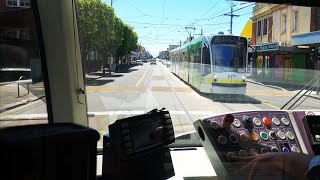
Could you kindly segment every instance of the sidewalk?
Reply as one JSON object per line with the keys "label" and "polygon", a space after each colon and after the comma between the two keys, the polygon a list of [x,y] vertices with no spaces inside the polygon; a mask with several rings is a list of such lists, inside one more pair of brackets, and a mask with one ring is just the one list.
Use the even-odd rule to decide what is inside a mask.
{"label": "sidewalk", "polygon": [[28,93],[26,84],[22,85],[21,84],[19,88],[20,92],[20,97],[18,97],[18,90],[17,83],[13,82],[12,82],[0,86],[0,100],[1,98],[0,105],[0,113],[4,112],[17,107],[24,105],[42,98],[45,97],[45,92],[43,83],[41,82],[29,85],[29,89],[30,91],[28,95]]}
{"label": "sidewalk", "polygon": [[[278,86],[278,84],[274,83],[273,84],[269,83],[265,84],[261,82],[254,81],[254,80],[249,79],[247,80],[250,84],[251,83],[267,87],[276,89],[280,91],[284,90],[285,91],[290,91],[295,94],[299,92],[303,87],[289,84],[285,85],[282,84],[282,87]],[[316,91],[315,91],[310,92],[312,93],[308,92],[304,95],[307,96],[309,95],[310,98],[314,98],[315,99],[320,100],[320,94],[317,94]],[[300,93],[300,95],[304,94],[305,90],[304,91]],[[287,89],[286,87],[287,85]]]}

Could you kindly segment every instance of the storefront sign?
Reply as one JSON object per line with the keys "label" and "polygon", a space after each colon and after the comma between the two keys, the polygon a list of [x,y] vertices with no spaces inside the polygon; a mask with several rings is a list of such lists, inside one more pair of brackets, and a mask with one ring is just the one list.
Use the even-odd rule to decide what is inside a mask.
{"label": "storefront sign", "polygon": [[266,44],[256,45],[254,46],[257,52],[268,51],[275,51],[279,50],[279,43],[275,42],[276,43],[270,43]]}

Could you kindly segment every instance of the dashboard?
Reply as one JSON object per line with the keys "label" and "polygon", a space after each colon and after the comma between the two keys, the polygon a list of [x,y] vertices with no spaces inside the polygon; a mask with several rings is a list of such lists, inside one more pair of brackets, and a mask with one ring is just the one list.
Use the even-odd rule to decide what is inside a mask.
{"label": "dashboard", "polygon": [[232,176],[228,173],[228,168],[232,163],[230,156],[237,156],[246,157],[269,152],[289,152],[311,154],[319,154],[320,133],[320,117],[316,115],[316,112],[294,111],[245,111],[243,112],[237,112],[226,114],[222,114],[210,117],[205,117],[194,122],[194,126],[198,134],[209,159],[219,179],[228,179]]}
{"label": "dashboard", "polygon": [[[287,153],[301,153],[313,155],[320,154],[320,116],[320,112],[306,111],[284,111],[280,110],[260,111],[245,111],[222,114],[202,118],[194,122],[195,132],[177,137],[173,140],[172,136],[173,134],[172,124],[169,112],[162,110],[155,110],[143,115],[119,120],[113,125],[109,126],[111,134],[108,138],[109,145],[104,147],[102,176],[110,178],[121,179],[126,179],[130,177],[141,178],[141,175],[150,179],[187,179],[193,178],[200,179],[205,179],[210,177],[214,179],[246,179],[246,177],[232,176],[229,171],[232,164],[231,156],[248,157],[269,152],[274,153],[280,152]],[[125,122],[131,122],[125,127],[131,129],[130,137],[141,137],[138,139],[130,141],[132,148],[137,150],[130,158],[122,157],[116,147],[122,147],[123,138],[117,138],[123,136],[122,129],[113,131],[117,124],[122,124]],[[165,127],[166,130],[168,125],[169,129],[160,134],[157,141],[154,140],[152,134],[158,131],[159,127]],[[290,179],[291,177],[283,175],[278,177],[272,177],[276,179]],[[135,128],[138,124],[142,127],[153,127],[151,128],[143,128],[139,130]],[[139,151],[139,147],[143,147],[143,151]],[[268,179],[271,177],[258,177]],[[115,177],[113,172],[117,172]],[[126,176],[121,172],[126,172]],[[150,141],[147,137],[151,137]]]}

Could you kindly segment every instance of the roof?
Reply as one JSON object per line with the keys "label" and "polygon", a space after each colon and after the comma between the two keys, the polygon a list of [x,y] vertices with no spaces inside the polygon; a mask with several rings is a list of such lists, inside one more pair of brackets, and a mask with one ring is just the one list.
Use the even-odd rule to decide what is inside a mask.
{"label": "roof", "polygon": [[315,44],[320,44],[320,31],[314,31],[316,32],[311,32],[297,35],[293,35],[292,38],[292,46],[306,45]]}

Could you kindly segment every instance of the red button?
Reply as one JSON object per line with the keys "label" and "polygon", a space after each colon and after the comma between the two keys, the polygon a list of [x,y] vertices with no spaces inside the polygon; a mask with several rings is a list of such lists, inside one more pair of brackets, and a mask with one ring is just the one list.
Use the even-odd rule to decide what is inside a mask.
{"label": "red button", "polygon": [[263,118],[264,125],[265,123],[267,126],[271,125],[271,120],[268,118]]}

